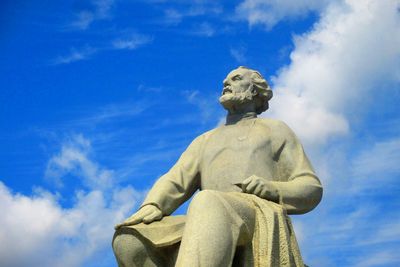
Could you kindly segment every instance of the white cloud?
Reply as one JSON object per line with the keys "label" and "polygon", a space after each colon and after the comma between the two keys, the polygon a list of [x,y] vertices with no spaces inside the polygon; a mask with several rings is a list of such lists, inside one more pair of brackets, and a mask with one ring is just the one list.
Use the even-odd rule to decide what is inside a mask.
{"label": "white cloud", "polygon": [[343,115],[334,113],[324,107],[317,102],[317,99],[308,99],[305,97],[293,94],[290,90],[285,88],[285,91],[276,85],[276,89],[273,102],[271,105],[271,110],[268,116],[276,117],[284,121],[289,124],[300,138],[303,141],[307,144],[322,144],[326,142],[329,137],[348,133],[349,129],[348,121],[346,119]]}
{"label": "white cloud", "polygon": [[332,4],[322,13],[321,18],[314,26],[310,32],[295,38],[295,47],[290,56],[291,63],[279,71],[277,76],[272,78],[275,95],[271,103],[271,111],[273,116],[283,119],[297,132],[304,141],[312,143],[324,143],[329,137],[342,134],[346,134],[349,130],[349,118],[359,115],[373,104],[374,94],[388,93],[399,85],[400,75],[400,22],[398,16],[398,1],[362,1],[348,0],[342,3]]}
{"label": "white cloud", "polygon": [[55,180],[60,187],[63,184],[61,179],[68,173],[71,173],[78,177],[81,177],[86,186],[92,189],[102,189],[111,188],[113,185],[113,172],[107,169],[103,169],[95,162],[89,159],[89,154],[91,151],[91,143],[81,135],[77,135],[63,145],[60,153],[49,160],[45,174],[47,178]]}
{"label": "white cloud", "polygon": [[74,62],[88,59],[90,56],[97,52],[97,49],[94,48],[89,46],[86,46],[80,49],[72,48],[69,54],[64,56],[60,56],[54,59],[52,63],[53,65],[66,64],[72,63]]}
{"label": "white cloud", "polygon": [[[53,171],[57,171],[60,179],[66,174],[74,175],[86,181],[90,186],[88,190],[78,190],[75,194],[75,201],[70,208],[63,208],[55,195],[43,189],[37,190],[36,194],[29,196],[11,192],[5,185],[0,182],[0,208],[2,212],[0,219],[0,265],[9,267],[36,266],[50,266],[69,267],[87,265],[98,253],[102,253],[103,257],[111,254],[110,244],[113,233],[113,226],[124,219],[133,209],[144,196],[144,192],[139,192],[129,186],[122,188],[111,181],[113,171],[103,168],[97,163],[89,159],[90,142],[82,136],[77,136],[64,144],[59,155],[52,158],[49,163]],[[113,185],[109,187],[104,187],[98,184],[105,180]]]}
{"label": "white cloud", "polygon": [[246,0],[237,6],[236,11],[236,15],[238,19],[245,20],[252,26],[258,24],[264,25],[267,29],[270,29],[282,20],[287,19],[303,17],[312,12],[318,12],[322,10],[330,3],[335,2],[331,0],[299,0],[295,1],[289,0]]}
{"label": "white cloud", "polygon": [[4,185],[0,182],[0,205],[2,212],[0,220],[0,265],[9,267],[30,266],[80,266],[97,252],[102,251],[110,253],[110,242],[113,232],[113,225],[125,218],[143,195],[130,187],[117,189],[111,192],[111,200],[108,200],[107,193],[95,190],[87,192],[81,191],[76,194],[77,201],[71,209],[65,209],[53,198],[49,197],[50,194],[29,196],[13,193]]}
{"label": "white cloud", "polygon": [[115,40],[114,40],[112,44],[114,49],[127,49],[131,50],[136,49],[141,46],[151,43],[153,40],[153,38],[149,36],[137,34],[134,34],[127,38],[123,38]]}
{"label": "white cloud", "polygon": [[112,7],[114,3],[114,0],[94,0],[90,1],[91,6],[88,8],[80,11],[76,14],[76,18],[71,24],[72,26],[81,30],[84,30],[88,29],[91,24],[96,20],[101,20],[111,17],[110,12]]}
{"label": "white cloud", "polygon": [[[34,257],[35,254],[42,253],[40,244],[50,243],[54,238],[53,234],[56,229],[56,223],[59,222],[62,215],[60,210],[55,204],[53,199],[49,198],[44,198],[40,196],[29,197],[17,194],[14,195],[0,182],[0,200],[1,209],[3,214],[0,218],[0,265],[5,266],[23,266],[24,262]],[[35,258],[32,262],[35,263]]]}

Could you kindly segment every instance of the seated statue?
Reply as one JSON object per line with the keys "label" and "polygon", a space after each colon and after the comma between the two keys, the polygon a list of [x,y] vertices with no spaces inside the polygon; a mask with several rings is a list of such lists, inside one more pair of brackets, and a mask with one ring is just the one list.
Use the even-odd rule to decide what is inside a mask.
{"label": "seated statue", "polygon": [[[315,208],[322,198],[322,187],[299,141],[289,127],[281,121],[256,117],[268,108],[268,103],[272,96],[272,92],[267,82],[257,71],[242,66],[229,73],[225,80],[220,102],[227,111],[226,123],[195,138],[173,167],[155,183],[138,211],[116,227],[116,231],[113,240],[113,250],[120,267],[143,266],[177,266],[181,267],[268,266],[304,266],[290,219],[289,214],[303,214]],[[170,216],[178,207],[192,196],[197,190],[185,216]]]}

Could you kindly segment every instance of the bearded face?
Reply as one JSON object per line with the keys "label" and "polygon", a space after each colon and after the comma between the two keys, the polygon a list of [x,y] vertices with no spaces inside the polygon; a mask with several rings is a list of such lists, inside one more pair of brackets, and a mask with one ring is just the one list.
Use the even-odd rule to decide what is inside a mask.
{"label": "bearded face", "polygon": [[224,87],[221,96],[219,100],[222,105],[226,109],[230,111],[234,110],[241,106],[245,105],[252,102],[254,97],[252,81],[251,80],[251,72],[246,69],[237,69],[228,74],[228,75],[224,81]]}
{"label": "bearded face", "polygon": [[229,92],[230,90],[231,89],[227,88],[227,92],[222,95],[219,100],[225,109],[230,110],[236,107],[241,106],[247,103],[250,103],[253,99],[253,95],[250,90],[246,90],[243,92],[239,91],[235,91]]}

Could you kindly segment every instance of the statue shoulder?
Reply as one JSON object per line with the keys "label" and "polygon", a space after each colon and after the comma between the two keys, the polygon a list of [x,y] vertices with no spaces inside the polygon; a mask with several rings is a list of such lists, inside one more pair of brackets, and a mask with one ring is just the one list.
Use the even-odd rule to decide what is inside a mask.
{"label": "statue shoulder", "polygon": [[259,118],[257,119],[259,123],[259,124],[267,128],[272,134],[274,136],[287,139],[287,138],[291,138],[295,137],[295,135],[291,128],[284,122],[280,120],[268,118]]}
{"label": "statue shoulder", "polygon": [[192,144],[195,144],[200,145],[204,144],[209,137],[214,133],[216,129],[211,129],[213,130],[210,130],[196,137],[192,142]]}
{"label": "statue shoulder", "polygon": [[272,129],[279,130],[279,129],[286,130],[290,130],[289,126],[284,122],[280,120],[269,118],[257,118],[257,122],[260,124]]}

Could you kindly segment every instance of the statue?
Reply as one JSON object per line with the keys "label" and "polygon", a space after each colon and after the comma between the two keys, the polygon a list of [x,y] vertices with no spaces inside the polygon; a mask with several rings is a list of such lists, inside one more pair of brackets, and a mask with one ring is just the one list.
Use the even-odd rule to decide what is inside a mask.
{"label": "statue", "polygon": [[[322,187],[300,143],[292,131],[282,121],[256,117],[268,108],[268,102],[272,97],[272,91],[264,78],[257,71],[243,67],[239,67],[228,74],[225,80],[220,102],[227,111],[226,123],[199,136],[192,142],[173,167],[155,183],[138,211],[116,227],[113,243],[113,248],[119,267],[142,266],[218,267],[225,266],[304,266],[288,213],[289,214],[302,214],[310,211],[320,202],[322,195]],[[189,206],[186,216],[168,216],[198,190]]]}

